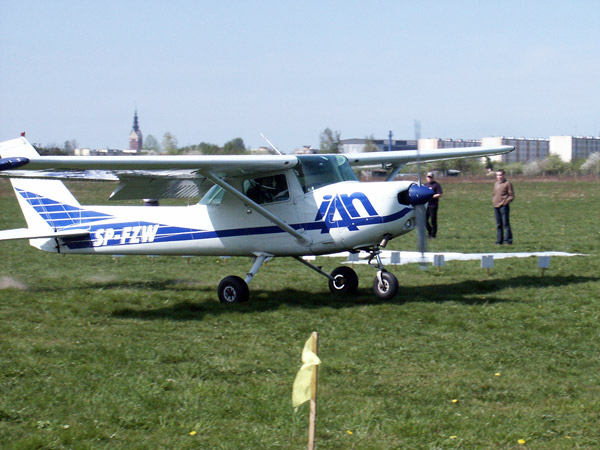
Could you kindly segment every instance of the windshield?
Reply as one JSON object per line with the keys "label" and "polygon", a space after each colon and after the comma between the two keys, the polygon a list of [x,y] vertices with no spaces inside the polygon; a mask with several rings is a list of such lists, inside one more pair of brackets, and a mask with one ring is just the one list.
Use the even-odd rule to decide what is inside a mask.
{"label": "windshield", "polygon": [[294,169],[304,191],[306,193],[327,185],[344,181],[358,181],[358,180],[349,163],[346,157],[341,155],[297,155],[299,163]]}

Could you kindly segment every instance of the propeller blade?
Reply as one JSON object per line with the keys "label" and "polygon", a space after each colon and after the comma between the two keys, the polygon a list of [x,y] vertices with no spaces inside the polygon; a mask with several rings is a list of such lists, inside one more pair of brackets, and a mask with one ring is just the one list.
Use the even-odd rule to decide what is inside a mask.
{"label": "propeller blade", "polygon": [[417,247],[421,254],[421,260],[419,263],[420,268],[427,271],[427,264],[425,260],[425,253],[427,249],[426,232],[426,208],[424,204],[420,204],[415,206],[416,227],[417,231]]}

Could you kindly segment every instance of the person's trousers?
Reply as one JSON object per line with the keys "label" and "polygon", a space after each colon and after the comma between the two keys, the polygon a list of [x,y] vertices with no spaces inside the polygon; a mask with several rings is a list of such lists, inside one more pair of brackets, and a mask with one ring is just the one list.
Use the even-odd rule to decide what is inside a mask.
{"label": "person's trousers", "polygon": [[437,221],[437,217],[438,207],[428,207],[426,210],[426,226],[429,237],[435,238],[437,234],[437,227],[438,229]]}
{"label": "person's trousers", "polygon": [[500,244],[504,243],[508,244],[512,244],[513,238],[511,229],[510,224],[510,209],[509,205],[505,205],[497,208],[495,208],[495,216],[497,228],[497,233],[496,244]]}

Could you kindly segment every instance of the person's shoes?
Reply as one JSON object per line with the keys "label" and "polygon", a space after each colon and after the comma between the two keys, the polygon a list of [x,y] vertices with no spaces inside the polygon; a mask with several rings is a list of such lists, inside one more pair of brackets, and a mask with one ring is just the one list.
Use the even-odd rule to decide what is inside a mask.
{"label": "person's shoes", "polygon": [[502,243],[500,242],[495,242],[495,245],[502,245]]}

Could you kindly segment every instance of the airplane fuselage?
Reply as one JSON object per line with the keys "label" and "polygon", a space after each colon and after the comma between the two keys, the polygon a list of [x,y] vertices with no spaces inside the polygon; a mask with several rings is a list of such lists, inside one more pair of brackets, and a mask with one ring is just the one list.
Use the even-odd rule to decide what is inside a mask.
{"label": "airplane fuselage", "polygon": [[77,210],[68,214],[72,224],[62,223],[64,229],[85,227],[90,235],[60,239],[44,239],[32,240],[32,245],[47,251],[66,253],[91,254],[208,255],[251,256],[259,252],[280,256],[298,256],[310,254],[323,254],[377,245],[385,235],[395,237],[411,230],[414,226],[414,210],[412,206],[401,204],[398,200],[398,192],[409,188],[410,182],[383,182],[363,183],[348,181],[329,185],[305,193],[289,176],[289,193],[283,201],[275,201],[262,206],[306,237],[304,242],[289,234],[238,199],[226,193],[217,202],[187,206],[81,206],[83,212],[78,220]]}

